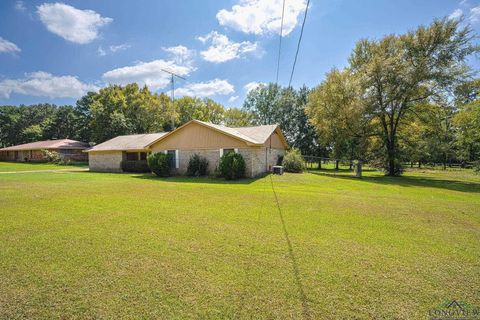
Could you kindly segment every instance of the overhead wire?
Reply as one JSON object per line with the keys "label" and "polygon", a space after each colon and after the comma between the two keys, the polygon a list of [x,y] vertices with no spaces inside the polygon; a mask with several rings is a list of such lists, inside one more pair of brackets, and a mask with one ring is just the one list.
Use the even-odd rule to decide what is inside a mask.
{"label": "overhead wire", "polygon": [[298,55],[303,35],[305,23],[306,21],[308,11],[310,0],[307,0],[306,8],[305,9],[304,18],[302,24],[301,30],[295,56],[289,81],[289,83],[288,87],[291,87],[291,83],[293,78],[294,73]]}

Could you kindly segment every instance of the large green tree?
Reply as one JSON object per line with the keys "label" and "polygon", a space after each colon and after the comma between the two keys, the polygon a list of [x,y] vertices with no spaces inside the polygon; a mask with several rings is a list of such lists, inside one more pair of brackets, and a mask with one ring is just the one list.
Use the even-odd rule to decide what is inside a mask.
{"label": "large green tree", "polygon": [[455,93],[455,101],[458,111],[454,116],[452,120],[456,128],[456,134],[457,156],[462,161],[472,161],[480,159],[480,79],[475,80],[464,83],[456,88]]}
{"label": "large green tree", "polygon": [[303,154],[308,155],[320,155],[322,149],[317,139],[315,128],[309,123],[308,118],[305,112],[309,90],[305,86],[296,91],[292,88],[284,88],[271,82],[270,84],[263,84],[250,91],[244,103],[242,110],[252,116],[252,123],[259,125],[264,124],[274,124],[276,123],[280,125],[290,146],[300,149]]}
{"label": "large green tree", "polygon": [[435,21],[429,26],[420,26],[415,30],[402,35],[390,35],[378,40],[362,40],[358,42],[349,60],[349,64],[347,68],[348,75],[348,81],[356,80],[360,88],[358,97],[362,108],[361,119],[371,120],[365,123],[369,125],[376,122],[384,150],[383,155],[386,170],[389,175],[395,175],[399,173],[398,133],[403,121],[412,111],[417,104],[431,102],[433,98],[452,91],[457,84],[468,76],[470,70],[466,63],[466,58],[471,54],[477,52],[478,48],[471,43],[472,37],[471,29],[461,26],[459,21],[444,19]]}

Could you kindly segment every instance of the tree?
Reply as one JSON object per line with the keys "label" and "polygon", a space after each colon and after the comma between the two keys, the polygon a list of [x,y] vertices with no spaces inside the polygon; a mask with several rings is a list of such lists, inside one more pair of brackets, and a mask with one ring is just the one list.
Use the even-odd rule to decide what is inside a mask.
{"label": "tree", "polygon": [[458,151],[457,155],[460,160],[464,161],[472,161],[480,159],[480,84],[480,79],[479,79],[461,84],[455,91],[455,100],[458,110],[452,119],[453,123],[457,129],[456,144]]}
{"label": "tree", "polygon": [[253,115],[248,112],[235,108],[226,109],[223,115],[223,123],[225,126],[234,127],[239,127],[248,126],[252,125],[252,116]]}
{"label": "tree", "polygon": [[80,114],[76,112],[74,106],[63,106],[57,108],[53,113],[44,123],[43,133],[42,135],[44,139],[63,139],[68,138],[76,140],[82,140],[78,133],[79,128],[79,120]]}
{"label": "tree", "polygon": [[182,125],[187,122],[194,119],[219,124],[222,122],[223,118],[224,110],[223,106],[208,98],[202,100],[202,99],[194,97],[185,96],[175,101],[177,111],[179,116],[178,119],[178,125]]}
{"label": "tree", "polygon": [[292,88],[283,88],[275,84],[271,83],[267,85],[261,85],[255,89],[249,92],[243,106],[242,110],[252,116],[252,123],[259,125],[272,124],[279,124],[281,127],[287,141],[290,146],[300,149],[303,154],[314,155],[320,155],[322,148],[318,142],[315,129],[309,122],[305,110],[309,89],[304,87],[297,91]]}
{"label": "tree", "polygon": [[351,160],[355,158],[365,160],[365,141],[373,131],[370,124],[372,121],[371,117],[365,116],[365,107],[360,97],[360,87],[355,75],[348,70],[341,71],[334,69],[327,74],[326,78],[322,84],[312,90],[309,96],[309,100],[306,110],[311,122],[316,128],[321,144],[326,146],[331,151],[331,155],[337,159],[347,159]]}
{"label": "tree", "polygon": [[463,79],[469,75],[469,69],[465,61],[469,55],[478,51],[478,47],[471,44],[472,37],[470,27],[460,27],[460,21],[444,19],[435,21],[428,27],[420,26],[415,30],[402,35],[391,35],[378,40],[362,40],[358,42],[349,60],[348,72],[358,83],[360,89],[358,96],[362,106],[361,119],[368,120],[363,123],[373,128],[378,127],[382,144],[386,170],[389,175],[395,175],[399,173],[398,133],[404,119],[411,114],[415,106],[419,104],[432,102],[433,97],[438,97],[450,91]]}
{"label": "tree", "polygon": [[270,83],[266,85],[261,84],[254,89],[249,92],[244,102],[243,106],[243,110],[252,114],[254,122],[257,124],[263,125],[275,123],[277,104],[277,100],[279,95],[280,87],[276,84]]}

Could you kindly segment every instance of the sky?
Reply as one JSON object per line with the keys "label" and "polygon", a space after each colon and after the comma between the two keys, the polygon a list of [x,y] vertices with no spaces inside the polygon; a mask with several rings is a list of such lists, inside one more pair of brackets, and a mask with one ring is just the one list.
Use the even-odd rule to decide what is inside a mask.
{"label": "sky", "polygon": [[[175,79],[175,96],[188,95],[211,98],[228,107],[241,107],[248,91],[260,83],[275,82],[279,49],[282,0],[194,0],[160,1],[156,0],[116,1],[83,0],[58,2],[2,0],[0,4],[0,104],[12,105],[42,103],[73,104],[88,91],[97,90],[110,84],[124,84],[135,82],[142,86],[146,84],[152,91],[170,93],[170,77],[163,70],[173,71],[187,80]],[[295,88],[305,85],[313,87],[319,84],[330,69],[344,67],[356,42],[362,38],[377,39],[388,34],[399,34],[415,29],[419,24],[427,25],[437,18],[464,19],[477,34],[480,30],[480,0],[361,0],[311,0],[292,84]],[[285,8],[278,84],[288,85],[307,0],[285,0]],[[468,61],[475,70],[479,68],[478,57],[473,57]]]}

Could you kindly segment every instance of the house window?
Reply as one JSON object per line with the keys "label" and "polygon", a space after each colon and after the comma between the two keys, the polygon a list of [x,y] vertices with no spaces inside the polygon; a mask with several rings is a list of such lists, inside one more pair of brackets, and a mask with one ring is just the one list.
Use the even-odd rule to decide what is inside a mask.
{"label": "house window", "polygon": [[59,153],[65,155],[69,155],[73,153],[73,150],[71,149],[59,149]]}
{"label": "house window", "polygon": [[138,153],[134,152],[128,152],[126,153],[127,161],[137,161],[138,159]]}
{"label": "house window", "polygon": [[167,153],[170,157],[170,167],[172,168],[176,168],[176,150],[167,150]]}
{"label": "house window", "polygon": [[147,157],[147,153],[145,152],[140,152],[140,160],[146,160]]}
{"label": "house window", "polygon": [[222,157],[222,156],[231,152],[236,153],[238,153],[238,149],[228,148],[224,148],[226,149],[220,149],[220,157]]}

